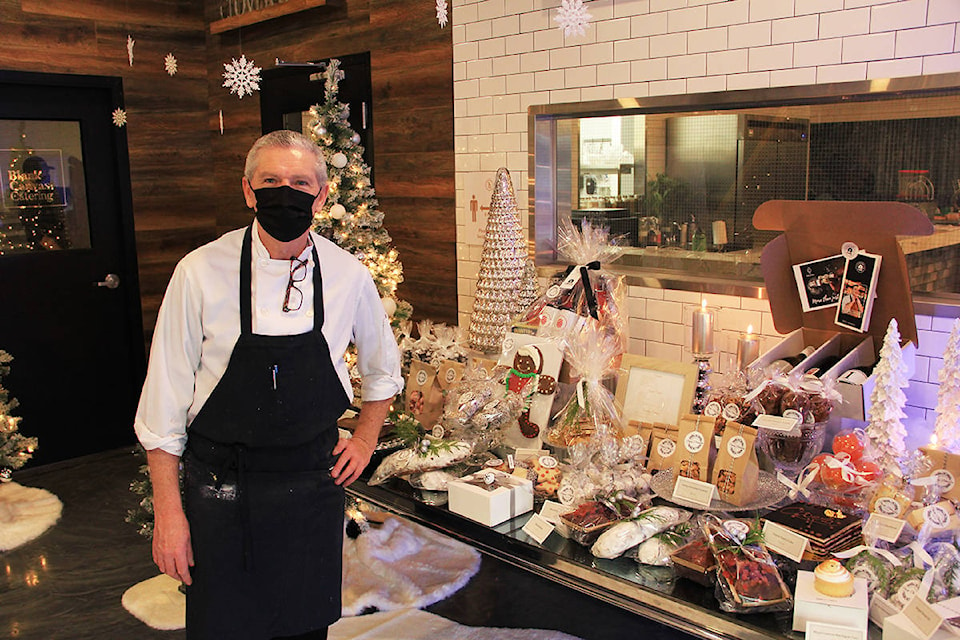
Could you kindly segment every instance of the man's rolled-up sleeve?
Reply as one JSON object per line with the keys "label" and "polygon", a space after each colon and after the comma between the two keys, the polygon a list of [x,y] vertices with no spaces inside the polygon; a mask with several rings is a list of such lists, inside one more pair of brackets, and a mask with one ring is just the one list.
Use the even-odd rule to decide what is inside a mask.
{"label": "man's rolled-up sleeve", "polygon": [[374,283],[369,276],[363,279],[357,303],[356,318],[354,323],[353,340],[357,348],[358,366],[362,379],[361,393],[363,401],[374,401],[390,399],[398,394],[403,388],[403,380],[400,373],[400,355],[396,340]]}

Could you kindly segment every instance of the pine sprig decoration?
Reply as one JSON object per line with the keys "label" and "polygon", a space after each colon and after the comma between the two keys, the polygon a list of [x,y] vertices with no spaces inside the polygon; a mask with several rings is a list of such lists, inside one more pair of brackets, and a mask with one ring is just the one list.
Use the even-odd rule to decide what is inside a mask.
{"label": "pine sprig decoration", "polygon": [[[20,468],[31,458],[38,445],[37,438],[25,436],[18,431],[22,417],[12,415],[12,411],[19,405],[18,400],[9,396],[9,391],[0,383],[0,470],[15,470]],[[7,351],[0,350],[0,380],[10,372],[10,362],[14,359]]]}
{"label": "pine sprig decoration", "polygon": [[[322,74],[325,81],[324,102],[311,107],[310,129],[312,138],[322,148],[327,162],[330,191],[323,210],[316,217],[314,223],[315,230],[353,254],[369,268],[381,297],[393,296],[399,283],[403,281],[402,268],[397,250],[391,245],[391,237],[382,226],[384,214],[380,209],[370,178],[370,169],[363,159],[364,150],[359,136],[348,124],[349,106],[339,101],[339,82],[345,77],[338,59],[332,59]],[[409,313],[398,303],[398,314]]]}

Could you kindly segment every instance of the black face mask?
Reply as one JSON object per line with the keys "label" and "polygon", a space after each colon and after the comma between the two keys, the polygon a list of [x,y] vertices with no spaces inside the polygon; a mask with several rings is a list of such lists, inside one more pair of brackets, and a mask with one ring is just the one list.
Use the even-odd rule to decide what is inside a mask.
{"label": "black face mask", "polygon": [[264,230],[273,238],[282,242],[289,242],[299,237],[310,228],[313,220],[312,206],[317,196],[286,186],[255,189],[257,219]]}

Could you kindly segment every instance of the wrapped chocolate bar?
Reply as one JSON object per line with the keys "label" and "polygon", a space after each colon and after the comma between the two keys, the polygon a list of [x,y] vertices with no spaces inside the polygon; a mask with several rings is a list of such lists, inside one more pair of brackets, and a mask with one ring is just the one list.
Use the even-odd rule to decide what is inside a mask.
{"label": "wrapped chocolate bar", "polygon": [[622,346],[616,337],[605,333],[596,326],[589,325],[577,334],[570,336],[566,344],[565,357],[574,373],[578,376],[574,392],[564,408],[554,416],[554,424],[547,434],[546,441],[549,446],[567,447],[579,440],[594,438],[599,432],[618,438],[622,436],[622,421],[612,393],[602,384],[604,380],[615,375],[622,350]]}
{"label": "wrapped chocolate bar", "polygon": [[624,351],[626,344],[626,319],[623,314],[625,287],[622,277],[603,270],[601,265],[616,260],[624,250],[612,242],[607,228],[593,226],[586,219],[578,229],[569,218],[563,218],[559,224],[557,252],[561,260],[573,264],[547,288],[546,293],[529,306],[518,318],[514,327],[515,332],[534,332],[539,336],[554,336],[564,339],[576,334],[585,326],[594,325],[603,333],[612,336]]}
{"label": "wrapped chocolate bar", "polygon": [[619,557],[627,550],[647,540],[653,536],[688,520],[691,515],[689,511],[673,507],[663,506],[657,506],[641,512],[630,519],[621,521],[609,528],[601,534],[591,548],[591,553],[596,557],[609,559]]}
{"label": "wrapped chocolate bar", "polygon": [[721,610],[736,613],[749,613],[765,611],[790,611],[793,607],[792,598],[772,558],[762,544],[762,535],[756,523],[740,520],[721,520],[715,516],[705,516],[704,521],[704,533],[718,563],[717,584],[715,591]]}

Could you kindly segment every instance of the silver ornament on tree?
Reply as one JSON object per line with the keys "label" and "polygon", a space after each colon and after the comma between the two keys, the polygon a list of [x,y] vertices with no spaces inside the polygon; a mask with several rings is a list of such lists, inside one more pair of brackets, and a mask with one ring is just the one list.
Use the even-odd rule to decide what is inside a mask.
{"label": "silver ornament on tree", "polygon": [[521,285],[518,297],[517,313],[524,311],[539,298],[541,293],[535,265],[531,259],[527,258],[524,265]]}
{"label": "silver ornament on tree", "polygon": [[513,187],[509,172],[506,168],[500,168],[497,172],[486,226],[475,300],[469,330],[470,348],[486,353],[495,353],[500,351],[507,328],[518,311],[518,299],[527,257],[527,249]]}

